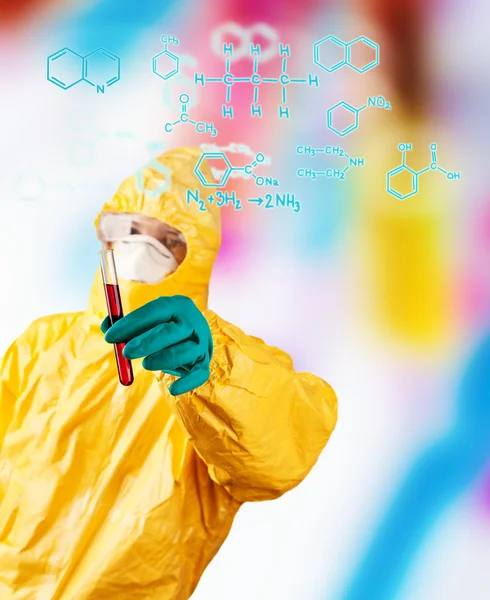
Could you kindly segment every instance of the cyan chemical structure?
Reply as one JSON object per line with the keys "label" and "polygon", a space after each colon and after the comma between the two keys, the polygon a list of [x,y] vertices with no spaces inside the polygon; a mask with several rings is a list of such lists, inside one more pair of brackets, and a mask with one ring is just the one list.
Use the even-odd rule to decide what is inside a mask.
{"label": "cyan chemical structure", "polygon": [[[379,46],[374,42],[365,36],[361,36],[347,43],[332,35],[330,35],[314,43],[314,63],[329,73],[333,72],[345,66],[347,66],[361,74],[366,72],[379,65]],[[374,50],[374,59],[359,67],[352,62],[352,51],[355,45],[364,45]],[[328,43],[343,49],[343,59],[328,66],[321,61],[321,57],[322,45],[324,49]]]}
{"label": "cyan chemical structure", "polygon": [[[195,167],[194,172],[201,183],[205,187],[212,187],[221,188],[226,185],[232,173],[242,174],[245,177],[252,176],[257,186],[279,186],[279,182],[275,179],[268,177],[258,176],[253,172],[254,168],[265,161],[265,157],[263,153],[258,153],[253,162],[242,167],[233,167],[228,158],[224,152],[204,152]],[[205,160],[223,161],[223,170],[219,170],[219,181],[207,182],[205,175],[200,171],[201,163]],[[216,177],[216,171],[212,168],[213,173]]]}
{"label": "cyan chemical structure", "polygon": [[335,178],[341,180],[345,180],[346,174],[349,169],[353,167],[363,167],[365,163],[364,158],[351,158],[343,149],[338,146],[328,146],[321,148],[313,148],[310,146],[297,146],[296,153],[300,155],[308,155],[313,157],[319,154],[338,156],[348,160],[348,164],[342,169],[334,169],[330,168],[322,171],[300,168],[297,172],[297,176],[302,178],[307,177],[314,179],[318,177]]}
{"label": "cyan chemical structure", "polygon": [[[366,104],[359,108],[356,108],[348,103],[343,101],[336,104],[334,106],[327,110],[327,127],[332,131],[341,137],[343,137],[350,133],[359,127],[359,113],[370,107],[373,107],[386,110],[391,110],[391,103],[382,96],[376,96],[374,97],[368,97]],[[341,111],[350,113],[353,117],[352,122],[341,129],[337,128],[334,123],[335,113],[340,113]]]}
{"label": "cyan chemical structure", "polygon": [[[443,173],[448,180],[461,180],[461,172],[448,172],[437,164],[437,143],[430,143],[431,157],[431,162],[429,166],[419,171],[415,171],[406,165],[406,153],[412,150],[412,144],[402,143],[398,145],[398,149],[402,154],[402,164],[398,167],[392,170],[387,173],[387,192],[399,199],[403,200],[419,192],[419,176],[429,171],[439,171]],[[410,191],[407,193],[403,193],[397,190],[395,186],[397,185],[395,178],[400,179],[404,177],[409,179]]]}
{"label": "cyan chemical structure", "polygon": [[[206,204],[206,200],[211,206],[214,202],[218,207],[227,206],[233,206],[234,210],[241,210],[243,207],[242,201],[236,197],[235,190],[231,193],[218,191],[214,194],[210,194],[206,199],[199,198],[199,190],[196,189],[194,192],[187,190],[187,203],[189,204],[193,201],[199,204],[199,210],[203,212],[207,211]],[[301,205],[300,201],[296,200],[294,194],[276,194],[274,195],[266,193],[264,197],[248,198],[247,202],[266,209],[284,208],[293,210],[296,213],[301,211]]]}
{"label": "cyan chemical structure", "polygon": [[[278,107],[280,118],[290,119],[290,112],[287,103],[287,86],[296,83],[319,87],[319,78],[310,73],[307,78],[291,78],[287,72],[288,66],[287,62],[290,55],[290,46],[279,43],[279,56],[283,57],[281,74],[276,78],[263,77],[258,73],[259,61],[261,54],[261,48],[259,44],[250,43],[250,55],[253,59],[253,74],[248,77],[235,77],[231,71],[231,60],[233,56],[233,43],[223,45],[223,53],[226,58],[225,73],[222,77],[207,77],[203,74],[195,73],[194,82],[203,86],[207,83],[223,83],[226,87],[226,96],[225,103],[222,107],[222,118],[234,118],[233,106],[231,106],[231,98],[232,86],[237,83],[250,83],[254,86],[253,101],[250,106],[252,116],[263,117],[262,108],[259,102],[259,92],[261,84],[279,84],[281,88],[281,103]],[[365,73],[379,64],[379,46],[363,35],[348,43],[343,42],[334,36],[330,35],[314,43],[314,63],[322,69],[330,73],[344,66],[348,66],[360,73]],[[359,66],[353,63],[352,52],[355,45],[364,45],[374,51],[374,58],[363,65]],[[327,58],[321,56],[325,51],[326,45],[343,48],[343,59],[332,64],[326,63]]]}
{"label": "cyan chemical structure", "polygon": [[181,103],[181,114],[178,120],[172,123],[169,122],[165,124],[165,132],[171,133],[174,127],[180,123],[189,123],[195,126],[196,133],[210,133],[212,137],[216,137],[217,133],[217,130],[212,122],[197,122],[191,119],[190,118],[187,110],[187,106],[190,100],[189,94],[180,94],[179,100]]}
{"label": "cyan chemical structure", "polygon": [[96,89],[97,93],[105,93],[105,86],[109,87],[119,81],[121,72],[120,65],[120,58],[104,48],[99,48],[85,56],[81,55],[66,47],[48,56],[47,61],[47,80],[64,90],[68,90],[83,80]]}
{"label": "cyan chemical structure", "polygon": [[223,118],[234,118],[233,106],[230,106],[232,86],[237,83],[251,83],[255,86],[254,89],[253,101],[251,104],[251,116],[256,116],[262,119],[262,107],[259,103],[259,91],[261,85],[270,83],[275,84],[279,83],[282,87],[281,100],[282,98],[282,106],[278,105],[280,118],[290,118],[289,108],[287,105],[287,86],[296,83],[307,83],[310,87],[314,84],[317,88],[319,84],[318,76],[308,75],[308,79],[304,78],[290,78],[287,72],[287,61],[290,56],[290,49],[289,45],[279,44],[279,55],[283,57],[282,64],[282,71],[279,77],[273,78],[262,77],[258,72],[259,62],[259,58],[261,54],[261,48],[259,44],[250,44],[250,54],[253,58],[253,72],[251,76],[247,77],[235,77],[231,72],[231,60],[233,56],[233,44],[225,44],[223,50],[224,56],[226,57],[225,74],[221,77],[207,77],[203,74],[195,74],[195,83],[203,86],[207,83],[224,83],[226,87],[226,103],[222,107],[222,114]]}
{"label": "cyan chemical structure", "polygon": [[168,45],[172,44],[176,46],[179,45],[179,40],[175,37],[166,35],[162,35],[161,40],[164,44],[164,50],[152,58],[152,70],[154,74],[166,81],[179,72],[180,64],[179,57],[175,55],[168,50]]}

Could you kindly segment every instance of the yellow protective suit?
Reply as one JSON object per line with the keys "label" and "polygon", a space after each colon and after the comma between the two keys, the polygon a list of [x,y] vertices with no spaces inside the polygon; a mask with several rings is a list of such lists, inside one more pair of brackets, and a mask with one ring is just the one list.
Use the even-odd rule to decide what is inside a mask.
{"label": "yellow protective suit", "polygon": [[[185,294],[194,300],[209,322],[215,345],[209,382],[190,393],[173,398],[166,390],[175,377],[144,371],[139,360],[133,364],[136,382],[127,389],[118,383],[113,348],[105,342],[99,326],[107,311],[100,274],[96,275],[86,312],[53,315],[36,320],[11,346],[1,362],[0,387],[0,600],[180,600],[190,597],[203,571],[225,540],[241,502],[274,499],[298,484],[312,468],[335,426],[337,409],[336,397],[329,384],[308,373],[295,373],[290,356],[258,339],[247,335],[206,308],[211,270],[220,245],[219,208],[201,212],[198,203],[186,204],[186,189],[199,189],[203,198],[210,192],[198,185],[193,169],[202,152],[189,148],[167,152],[157,160],[173,172],[171,189],[154,198],[138,190],[136,176],[127,179],[102,210],[134,212],[158,218],[181,230],[188,243],[188,255],[178,270],[156,286],[124,282],[121,286],[122,302],[126,313],[161,295]],[[142,182],[147,190],[156,190],[165,178],[156,169],[144,169]]]}

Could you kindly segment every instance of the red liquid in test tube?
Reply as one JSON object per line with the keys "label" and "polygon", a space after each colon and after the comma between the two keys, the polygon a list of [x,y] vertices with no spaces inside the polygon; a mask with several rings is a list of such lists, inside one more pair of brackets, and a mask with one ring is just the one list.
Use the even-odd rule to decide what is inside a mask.
{"label": "red liquid in test tube", "polygon": [[[101,268],[104,287],[107,305],[109,320],[111,326],[124,316],[122,306],[113,252],[111,249],[100,251]],[[114,344],[115,354],[120,383],[125,386],[129,386],[133,383],[134,379],[131,361],[125,358],[122,353],[126,343],[124,342]]]}

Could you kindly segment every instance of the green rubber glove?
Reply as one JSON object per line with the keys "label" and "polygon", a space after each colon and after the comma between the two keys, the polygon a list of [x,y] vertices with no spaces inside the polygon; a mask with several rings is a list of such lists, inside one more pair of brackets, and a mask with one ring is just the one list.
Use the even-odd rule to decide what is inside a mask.
{"label": "green rubber glove", "polygon": [[111,344],[122,342],[127,342],[122,354],[128,359],[144,358],[142,365],[146,369],[152,371],[160,371],[181,377],[169,387],[170,393],[174,396],[186,393],[204,384],[210,377],[210,363],[213,352],[213,341],[209,326],[205,318],[192,300],[187,297],[178,295],[169,297],[161,297],[128,314],[111,326],[107,316],[101,324],[101,328],[107,342]]}

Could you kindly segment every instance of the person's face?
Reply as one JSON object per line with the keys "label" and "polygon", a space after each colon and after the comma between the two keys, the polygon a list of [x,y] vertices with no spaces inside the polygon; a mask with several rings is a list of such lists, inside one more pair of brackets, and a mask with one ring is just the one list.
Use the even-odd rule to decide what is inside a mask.
{"label": "person's face", "polygon": [[[153,237],[168,248],[180,266],[186,255],[187,249],[187,245],[180,232],[176,229],[162,222],[157,219],[137,214],[128,215],[126,213],[124,217],[131,216],[131,234],[147,235]],[[97,235],[101,241],[104,249],[113,248],[113,241],[106,240],[98,228]],[[102,213],[106,215],[111,213]]]}

